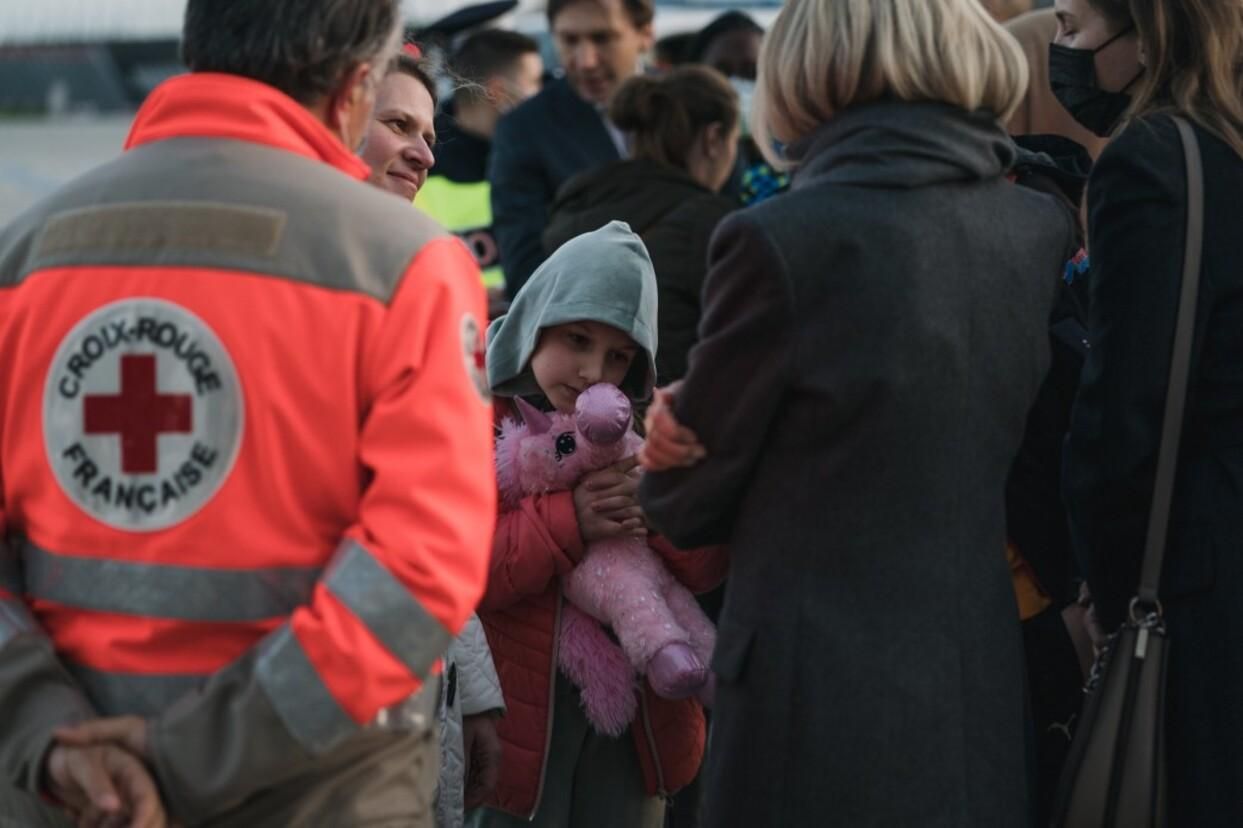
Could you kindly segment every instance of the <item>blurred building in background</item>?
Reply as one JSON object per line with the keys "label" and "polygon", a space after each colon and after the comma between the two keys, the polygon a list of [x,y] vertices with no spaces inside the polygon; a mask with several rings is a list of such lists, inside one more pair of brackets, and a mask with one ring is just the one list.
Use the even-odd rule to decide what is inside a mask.
{"label": "blurred building in background", "polygon": [[[177,50],[186,0],[12,0],[0,4],[0,116],[132,112],[152,88],[164,79],[182,70]],[[407,20],[412,24],[435,17],[463,4],[460,0],[403,0]]]}
{"label": "blurred building in background", "polygon": [[[0,226],[75,176],[115,156],[121,148],[133,113],[151,90],[163,80],[183,70],[177,51],[186,0],[0,0]],[[766,28],[777,15],[782,0],[656,0],[656,36],[696,31],[728,8],[744,9]],[[555,68],[556,56],[544,16],[545,0],[519,0],[516,10],[487,24],[515,29],[535,38],[541,45],[547,66]],[[478,0],[401,0],[409,33]]]}

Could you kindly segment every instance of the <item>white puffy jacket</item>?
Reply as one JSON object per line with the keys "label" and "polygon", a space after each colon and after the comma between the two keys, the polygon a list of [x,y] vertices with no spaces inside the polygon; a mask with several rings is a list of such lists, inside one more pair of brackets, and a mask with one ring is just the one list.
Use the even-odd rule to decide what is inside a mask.
{"label": "white puffy jacket", "polygon": [[436,804],[436,828],[462,828],[464,821],[465,763],[462,726],[463,717],[493,711],[504,711],[504,702],[499,680],[483,628],[477,616],[472,615],[462,632],[451,644],[445,656],[445,682],[440,711],[441,765]]}

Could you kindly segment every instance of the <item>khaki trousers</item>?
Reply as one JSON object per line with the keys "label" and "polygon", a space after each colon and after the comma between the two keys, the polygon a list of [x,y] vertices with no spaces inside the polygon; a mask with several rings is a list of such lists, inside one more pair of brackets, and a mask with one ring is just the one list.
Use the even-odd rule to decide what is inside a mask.
{"label": "khaki trousers", "polygon": [[[439,749],[434,729],[419,734],[399,735],[377,732],[364,734],[326,758],[312,770],[266,790],[234,809],[203,824],[203,828],[428,828],[434,828],[432,805],[438,775]],[[0,828],[72,828],[73,824],[62,812],[21,791],[6,785],[0,788]]]}
{"label": "khaki trousers", "polygon": [[326,828],[433,828],[433,801],[438,778],[439,748],[434,727],[420,733],[402,736],[381,732],[367,733],[353,740],[347,747],[334,752],[310,773],[301,773],[294,779],[266,790],[239,807],[204,824],[203,828]]}

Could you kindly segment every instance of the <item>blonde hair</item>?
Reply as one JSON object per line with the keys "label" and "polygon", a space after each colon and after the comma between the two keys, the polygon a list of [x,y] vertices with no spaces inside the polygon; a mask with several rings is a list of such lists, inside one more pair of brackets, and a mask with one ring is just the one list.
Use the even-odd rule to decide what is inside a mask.
{"label": "blonde hair", "polygon": [[751,127],[759,147],[776,165],[790,166],[773,155],[772,138],[789,145],[807,137],[825,122],[849,107],[885,98],[907,101],[938,101],[970,110],[987,109],[1006,122],[1022,101],[1028,82],[1028,65],[1020,46],[986,11],[977,0],[787,0],[762,46]]}

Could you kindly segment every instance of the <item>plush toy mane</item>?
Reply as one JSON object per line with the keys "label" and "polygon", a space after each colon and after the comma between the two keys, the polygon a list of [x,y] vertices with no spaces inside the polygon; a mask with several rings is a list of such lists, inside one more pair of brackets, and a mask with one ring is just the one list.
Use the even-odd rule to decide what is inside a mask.
{"label": "plush toy mane", "polygon": [[496,444],[496,470],[502,508],[508,512],[516,508],[524,495],[518,459],[521,439],[527,432],[527,425],[515,418],[507,418],[502,421],[500,434]]}

